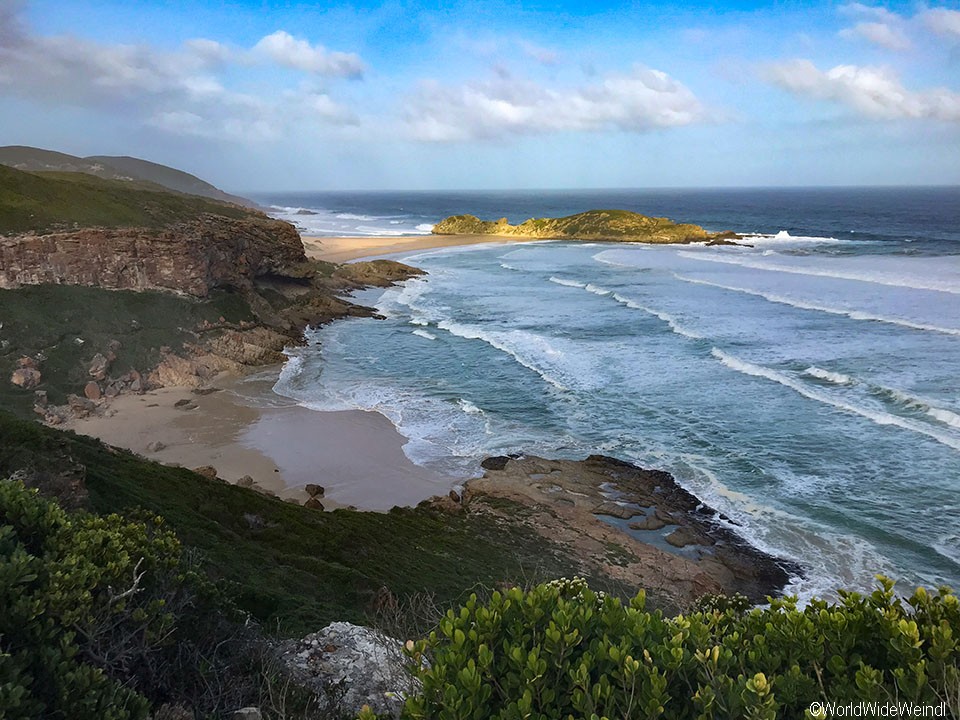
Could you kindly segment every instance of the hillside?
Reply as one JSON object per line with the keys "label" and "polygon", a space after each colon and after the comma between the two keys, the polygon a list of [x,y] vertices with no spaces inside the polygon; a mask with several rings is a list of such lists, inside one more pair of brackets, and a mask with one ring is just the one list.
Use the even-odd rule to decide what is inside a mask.
{"label": "hillside", "polygon": [[251,207],[258,207],[253,201],[227,193],[207,182],[189,173],[167,166],[128,156],[91,156],[84,159],[108,167],[114,168],[134,178],[138,178],[180,192]]}
{"label": "hillside", "polygon": [[568,239],[615,242],[680,243],[721,241],[736,236],[732,233],[711,233],[696,225],[675,223],[667,218],[650,217],[624,210],[592,210],[566,217],[530,219],[518,225],[510,225],[505,218],[494,221],[484,221],[473,215],[459,215],[446,218],[434,226],[433,234],[494,235],[508,237],[535,239]]}
{"label": "hillside", "polygon": [[248,209],[201,197],[170,192],[159,186],[118,180],[108,180],[80,172],[27,172],[0,165],[0,236],[32,231],[39,232],[86,227],[132,227],[159,228],[192,219],[207,213],[238,219],[262,215]]}
{"label": "hillside", "polygon": [[256,203],[245,198],[229,194],[191,174],[166,166],[137,158],[125,156],[92,156],[83,158],[59,152],[26,146],[0,146],[0,164],[29,172],[63,172],[88,174],[107,180],[115,180],[135,183],[140,182],[152,183],[170,190],[256,208]]}
{"label": "hillside", "polygon": [[520,582],[576,573],[577,561],[521,523],[504,521],[491,513],[448,514],[425,505],[383,513],[348,511],[320,512],[272,498],[244,488],[199,476],[190,470],[165,466],[108,446],[90,438],[47,428],[0,411],[0,479],[22,470],[49,495],[69,487],[67,505],[79,503],[97,513],[128,512],[139,507],[162,515],[184,543],[200,550],[209,571],[231,585],[241,607],[263,623],[282,622],[285,635],[313,631],[334,620],[362,621],[377,609],[372,604],[383,588],[400,601],[427,590],[439,606],[446,607],[461,599],[477,585],[491,587],[500,582]]}

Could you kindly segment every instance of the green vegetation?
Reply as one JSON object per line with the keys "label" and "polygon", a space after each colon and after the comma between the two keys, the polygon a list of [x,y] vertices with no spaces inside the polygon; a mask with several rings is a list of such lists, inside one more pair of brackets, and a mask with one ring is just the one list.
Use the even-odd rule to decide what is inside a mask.
{"label": "green vegetation", "polygon": [[[807,712],[813,702],[893,702],[946,707],[946,717],[960,717],[960,602],[946,587],[933,594],[920,589],[906,602],[895,596],[892,582],[881,577],[879,589],[868,596],[844,592],[837,604],[816,600],[801,610],[791,598],[774,600],[768,608],[751,609],[742,603],[714,599],[689,615],[669,618],[645,610],[643,593],[628,604],[591,592],[583,580],[550,582],[525,593],[517,589],[494,594],[487,604],[472,599],[458,612],[450,611],[429,639],[408,646],[423,681],[423,696],[408,699],[403,717],[412,720],[600,718],[745,718],[759,720],[826,716]],[[421,667],[419,660],[426,653],[430,666]]]}
{"label": "green vegetation", "polygon": [[69,718],[77,720],[121,720],[146,717],[152,703],[187,700],[201,711],[225,709],[222,705],[255,698],[254,669],[242,637],[242,618],[193,565],[175,536],[155,517],[129,520],[117,515],[71,515],[16,481],[1,481],[0,486],[0,646],[0,716],[12,720],[40,718]]}
{"label": "green vegetation", "polygon": [[83,158],[54,151],[27,146],[2,146],[0,150],[0,163],[26,172],[40,172],[45,171],[85,173],[109,180],[119,180],[128,183],[153,183],[169,190],[255,207],[252,201],[226,193],[193,175],[177,169],[129,156],[91,156]]}
{"label": "green vegetation", "polygon": [[[185,703],[204,718],[263,698],[271,670],[261,633],[241,620],[249,612],[260,624],[296,636],[334,620],[369,621],[384,593],[400,602],[431,593],[431,608],[456,606],[471,586],[489,587],[568,573],[571,564],[552,544],[512,522],[482,515],[445,514],[425,506],[382,514],[346,511],[318,512],[155,463],[80,436],[59,432],[0,413],[0,477],[16,477],[0,482],[0,712],[2,717],[141,718],[163,701]],[[817,717],[806,712],[813,702],[895,702],[946,707],[946,717],[960,718],[960,602],[947,588],[899,599],[886,578],[870,596],[841,592],[839,603],[816,601],[799,610],[794,598],[777,599],[767,608],[751,608],[743,598],[706,597],[690,614],[671,617],[647,609],[643,592],[629,602],[591,591],[586,581],[575,579],[487,594],[441,616],[428,638],[407,644],[424,691],[406,701],[406,720],[604,718],[659,718],[663,719]],[[90,512],[67,513],[21,485],[83,466]]]}
{"label": "green vegetation", "polygon": [[106,353],[110,342],[116,339],[120,344],[114,366],[119,374],[133,368],[144,373],[156,366],[160,358],[159,347],[166,345],[178,349],[184,340],[195,340],[190,330],[206,321],[215,322],[221,316],[229,321],[252,320],[253,316],[245,300],[238,294],[215,290],[208,300],[202,301],[162,292],[113,291],[94,287],[40,285],[0,291],[0,305],[3,309],[0,330],[0,405],[23,416],[32,415],[33,390],[24,390],[7,382],[19,357],[41,354],[45,359],[39,364],[43,379],[38,389],[45,390],[53,403],[63,403],[67,394],[80,392],[88,378],[89,362],[96,353]]}
{"label": "green vegetation", "polygon": [[565,217],[530,219],[516,226],[509,224],[505,218],[495,221],[484,221],[472,215],[461,215],[448,217],[433,227],[433,234],[493,235],[537,239],[566,239],[658,243],[683,243],[714,240],[734,237],[733,233],[709,233],[699,226],[690,224],[678,224],[668,219],[649,217],[625,210],[593,210]]}
{"label": "green vegetation", "polygon": [[34,231],[38,232],[79,227],[132,227],[159,228],[196,218],[199,214],[210,213],[236,218],[261,215],[255,211],[205,198],[173,192],[156,185],[116,180],[106,180],[83,173],[29,173],[0,165],[0,235]]}
{"label": "green vegetation", "polygon": [[188,470],[163,466],[82,436],[56,431],[0,412],[0,478],[22,469],[39,476],[55,475],[65,467],[83,465],[90,508],[99,513],[129,513],[139,508],[162,516],[184,544],[200,550],[207,570],[230,587],[239,606],[270,627],[281,622],[283,632],[295,635],[315,631],[333,620],[363,622],[375,608],[370,604],[384,587],[399,601],[418,593],[432,593],[437,604],[445,608],[463,599],[471,587],[543,579],[574,571],[577,565],[531,529],[484,515],[445,514],[425,506],[382,513],[345,511],[319,512],[255,493],[250,490],[203,478]]}

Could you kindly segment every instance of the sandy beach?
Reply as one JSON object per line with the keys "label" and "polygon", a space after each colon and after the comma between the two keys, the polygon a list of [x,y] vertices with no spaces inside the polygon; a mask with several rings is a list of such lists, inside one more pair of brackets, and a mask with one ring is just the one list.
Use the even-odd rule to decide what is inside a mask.
{"label": "sandy beach", "polygon": [[[326,509],[351,506],[361,509],[383,511],[397,505],[409,506],[434,495],[447,493],[456,481],[415,465],[402,453],[405,440],[385,417],[377,413],[360,411],[320,412],[304,408],[272,393],[271,388],[279,367],[247,378],[221,378],[212,386],[219,390],[202,396],[187,388],[162,388],[139,395],[123,395],[112,400],[106,415],[73,421],[68,428],[163,463],[192,468],[213,466],[224,481],[235,482],[245,476],[284,499],[306,500],[305,484],[320,484],[327,490],[322,500]],[[156,443],[162,444],[162,449],[149,450]]]}
{"label": "sandy beach", "polygon": [[[112,399],[105,414],[72,421],[69,428],[160,462],[191,468],[211,466],[229,483],[249,475],[257,484],[285,499],[306,500],[305,484],[321,484],[326,491],[322,501],[326,509],[352,506],[359,509],[384,511],[396,506],[413,505],[433,495],[444,495],[461,480],[442,476],[412,463],[403,452],[404,439],[385,416],[375,412],[355,411],[321,412],[302,407],[272,392],[280,365],[244,378],[221,376],[212,385],[217,391],[202,395],[181,387],[162,388],[139,395],[123,395]],[[488,236],[449,236],[432,235],[404,237],[302,238],[308,257],[337,262],[410,251],[513,240]],[[158,442],[162,449],[147,450]]]}
{"label": "sandy beach", "polygon": [[523,239],[486,235],[423,235],[425,236],[387,237],[302,237],[307,256],[314,259],[337,263],[341,263],[368,257],[439,248],[488,243],[521,243]]}

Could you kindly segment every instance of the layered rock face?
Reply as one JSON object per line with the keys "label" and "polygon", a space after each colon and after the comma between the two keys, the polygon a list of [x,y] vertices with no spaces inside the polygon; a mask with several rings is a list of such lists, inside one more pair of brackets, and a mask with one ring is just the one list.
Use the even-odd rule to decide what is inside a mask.
{"label": "layered rock face", "polygon": [[248,289],[257,277],[269,276],[298,277],[298,265],[306,261],[299,235],[292,225],[265,216],[236,219],[207,214],[193,221],[158,230],[137,228],[87,229],[41,235],[24,235],[0,238],[0,288],[46,283],[95,286],[111,289],[165,290],[205,298],[214,287]]}

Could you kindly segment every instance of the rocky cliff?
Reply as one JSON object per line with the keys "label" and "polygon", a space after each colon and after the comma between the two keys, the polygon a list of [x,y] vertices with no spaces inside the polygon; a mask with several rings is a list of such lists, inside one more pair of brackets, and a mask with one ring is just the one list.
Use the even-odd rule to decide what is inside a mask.
{"label": "rocky cliff", "polygon": [[518,225],[511,225],[505,217],[495,221],[484,221],[472,215],[459,215],[446,218],[434,226],[433,234],[495,235],[507,237],[537,239],[568,239],[615,242],[672,243],[710,242],[736,237],[733,232],[711,233],[696,225],[676,223],[666,218],[650,217],[624,210],[593,210],[565,217],[530,219]]}
{"label": "rocky cliff", "polygon": [[0,288],[15,288],[23,285],[52,284],[95,286],[109,289],[166,290],[205,298],[213,288],[249,289],[257,277],[297,277],[303,275],[306,259],[298,233],[290,224],[265,217],[231,218],[205,213],[194,220],[155,230],[140,228],[93,228],[37,235],[29,234],[0,238]]}

